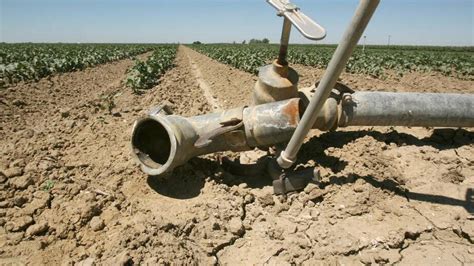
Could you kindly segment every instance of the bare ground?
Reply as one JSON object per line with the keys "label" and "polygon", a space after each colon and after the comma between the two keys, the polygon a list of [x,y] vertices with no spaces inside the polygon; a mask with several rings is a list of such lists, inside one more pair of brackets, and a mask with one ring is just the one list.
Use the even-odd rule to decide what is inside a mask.
{"label": "bare ground", "polygon": [[[248,104],[255,77],[217,62],[187,48],[180,46],[175,67],[164,75],[159,85],[140,96],[135,95],[121,83],[132,61],[126,60],[13,87],[0,92],[0,263],[107,265],[124,264],[261,264],[402,264],[457,265],[474,263],[474,190],[474,133],[470,129],[382,128],[350,128],[330,133],[313,132],[303,147],[299,163],[319,165],[323,178],[322,186],[309,186],[302,192],[283,197],[274,196],[268,179],[238,178],[223,171],[217,161],[219,154],[194,159],[176,170],[168,180],[146,177],[132,160],[129,145],[131,125],[136,118],[160,102],[170,105],[175,113],[188,116],[210,112],[217,107],[227,108]],[[341,80],[354,89],[386,90],[474,92],[473,82],[425,74],[411,74],[401,79],[375,80],[365,76],[344,74]],[[319,78],[322,71],[296,65],[301,77],[301,86],[307,86]]]}

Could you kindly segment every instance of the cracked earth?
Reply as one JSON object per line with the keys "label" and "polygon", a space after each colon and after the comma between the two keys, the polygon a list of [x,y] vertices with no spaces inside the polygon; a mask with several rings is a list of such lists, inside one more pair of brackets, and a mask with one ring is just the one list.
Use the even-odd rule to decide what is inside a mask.
{"label": "cracked earth", "polygon": [[[76,72],[59,75],[32,83],[20,84],[0,91],[0,264],[149,265],[164,264],[273,265],[300,264],[304,265],[337,264],[474,265],[474,132],[470,129],[446,129],[391,127],[351,127],[332,132],[312,132],[303,146],[298,163],[303,166],[318,166],[322,177],[321,184],[310,184],[303,191],[285,196],[273,196],[271,182],[263,177],[236,177],[224,171],[219,162],[225,155],[249,164],[267,153],[258,150],[242,153],[218,153],[193,159],[166,178],[147,177],[131,158],[129,139],[132,123],[156,104],[165,103],[177,114],[191,116],[248,104],[256,77],[215,61],[184,46],[180,46],[174,68],[167,72],[157,86],[142,95],[135,95],[123,85],[126,70],[134,63],[129,59]],[[343,74],[340,81],[357,90],[451,91],[473,93],[473,82],[431,74],[413,73],[400,80],[377,80],[361,75]],[[301,87],[309,85],[321,76],[322,70],[299,66],[294,67],[300,73]]]}

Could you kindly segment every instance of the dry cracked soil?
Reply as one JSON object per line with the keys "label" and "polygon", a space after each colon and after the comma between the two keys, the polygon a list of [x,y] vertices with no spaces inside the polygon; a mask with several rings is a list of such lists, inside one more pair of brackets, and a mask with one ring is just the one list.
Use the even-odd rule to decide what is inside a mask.
{"label": "dry cracked soil", "polygon": [[[302,192],[281,196],[273,196],[271,181],[263,177],[236,177],[224,171],[218,161],[225,155],[249,162],[266,153],[255,151],[239,154],[219,153],[192,159],[166,179],[145,176],[131,157],[130,134],[133,122],[155,105],[165,102],[176,114],[191,116],[248,104],[256,77],[215,61],[184,46],[179,46],[174,68],[164,75],[157,86],[141,95],[136,95],[122,83],[132,60],[118,61],[82,71],[52,76],[36,82],[19,84],[0,91],[0,265],[36,264],[57,265],[206,264],[239,265],[397,264],[406,265],[474,265],[474,132],[470,129],[446,129],[391,127],[351,127],[332,132],[312,132],[303,146],[299,164],[318,166],[322,177],[321,185],[310,184]],[[411,73],[400,79],[377,80],[361,75],[342,74],[341,81],[356,90],[416,91],[474,93],[474,83],[433,74]],[[301,77],[301,87],[310,85],[322,75],[324,70],[295,66]]]}

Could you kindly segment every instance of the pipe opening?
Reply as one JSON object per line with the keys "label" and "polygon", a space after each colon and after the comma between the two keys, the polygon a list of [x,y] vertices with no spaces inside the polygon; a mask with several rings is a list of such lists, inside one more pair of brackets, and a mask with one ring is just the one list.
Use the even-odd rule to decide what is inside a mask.
{"label": "pipe opening", "polygon": [[132,139],[132,145],[135,153],[141,162],[148,167],[156,169],[159,168],[166,163],[169,159],[171,151],[171,143],[170,136],[164,126],[159,122],[153,119],[147,119],[140,122],[136,125]]}

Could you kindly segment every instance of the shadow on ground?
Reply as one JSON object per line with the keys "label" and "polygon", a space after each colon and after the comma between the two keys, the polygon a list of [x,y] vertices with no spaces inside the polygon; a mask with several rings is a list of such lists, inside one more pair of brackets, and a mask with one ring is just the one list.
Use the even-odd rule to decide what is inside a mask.
{"label": "shadow on ground", "polygon": [[430,137],[418,138],[410,134],[404,133],[400,133],[395,130],[386,133],[382,133],[378,131],[367,130],[351,131],[336,131],[323,133],[318,137],[314,137],[308,142],[303,145],[303,147],[313,147],[315,142],[324,148],[331,147],[340,148],[356,139],[368,136],[372,137],[378,141],[388,144],[394,143],[398,146],[406,145],[415,146],[431,146],[440,150],[458,148],[465,145],[469,145],[474,143],[474,132],[463,129],[441,128],[443,129],[434,129]]}
{"label": "shadow on ground", "polygon": [[366,176],[360,176],[356,174],[348,174],[350,175],[337,177],[335,176],[331,177],[327,183],[321,184],[322,189],[331,184],[336,184],[341,185],[353,183],[358,179],[362,179],[374,187],[391,192],[399,196],[405,197],[409,201],[413,200],[442,205],[446,205],[463,207],[469,214],[474,215],[474,189],[470,188],[467,189],[464,200],[438,195],[414,192],[410,191],[395,181],[390,179],[379,180],[373,176],[370,175]]}
{"label": "shadow on ground", "polygon": [[454,149],[466,145],[474,144],[474,133],[463,129],[435,129],[430,137],[418,138],[412,135],[404,133],[400,133],[394,130],[390,132],[384,133],[377,131],[366,130],[354,131],[341,131],[327,132],[312,138],[303,145],[298,155],[298,159],[297,163],[305,163],[310,160],[315,160],[318,165],[329,168],[335,173],[342,171],[349,163],[336,157],[325,154],[325,150],[330,147],[341,148],[345,145],[363,137],[369,136],[380,142],[388,144],[394,143],[398,146],[406,145],[417,146],[431,146],[439,150]]}
{"label": "shadow on ground", "polygon": [[[393,131],[386,133],[366,130],[358,131],[332,132],[324,133],[318,137],[314,137],[303,145],[298,162],[306,162],[311,159],[316,161],[320,166],[329,167],[336,173],[342,170],[347,166],[347,162],[333,156],[325,155],[324,150],[329,147],[335,147],[339,148],[359,138],[370,136],[379,141],[401,145],[432,146],[441,150],[455,148],[474,143],[474,133],[461,129],[435,129],[430,137],[420,139],[412,135]],[[176,169],[167,178],[149,176],[147,180],[148,185],[156,192],[164,196],[179,199],[187,199],[199,196],[207,178],[221,184],[231,186],[246,183],[249,188],[261,188],[272,185],[271,178],[264,172],[241,176],[231,174],[223,168],[219,161],[202,158],[194,158],[184,165]],[[467,189],[465,201],[438,195],[423,194],[409,191],[393,180],[384,180],[380,181],[371,176],[359,176],[354,174],[342,177],[330,177],[329,184],[341,184],[351,183],[360,178],[375,187],[393,192],[410,200],[424,201],[439,204],[464,207],[469,213],[474,214],[474,189]],[[328,184],[322,184],[323,187]]]}

